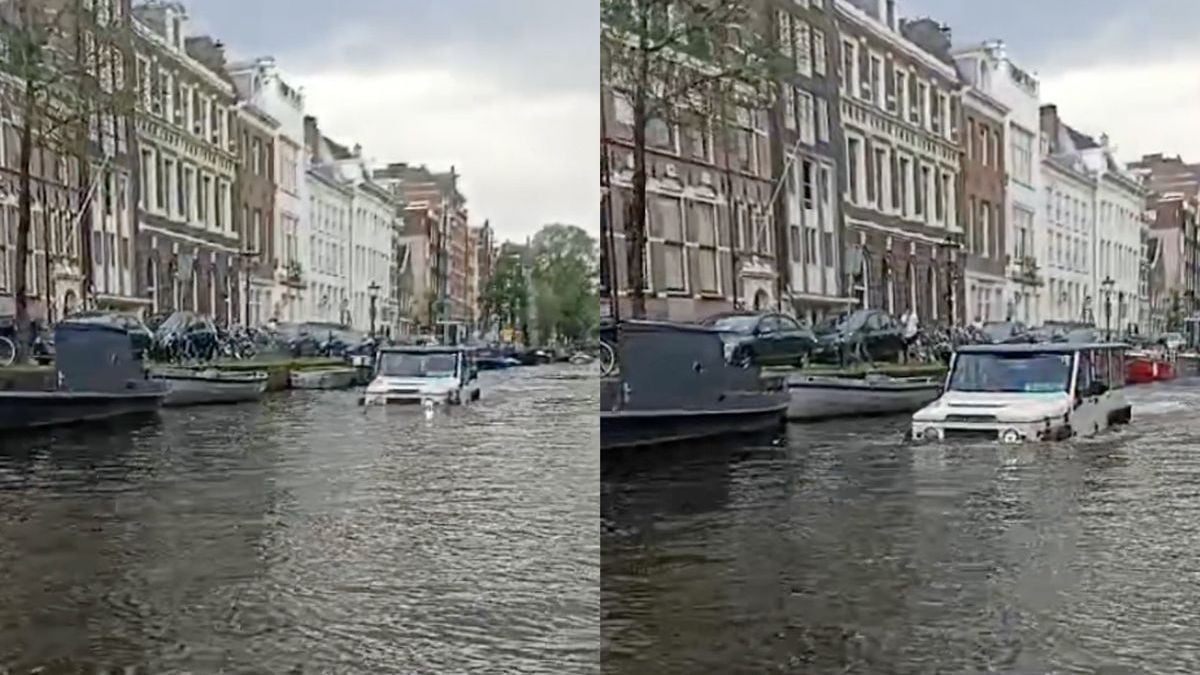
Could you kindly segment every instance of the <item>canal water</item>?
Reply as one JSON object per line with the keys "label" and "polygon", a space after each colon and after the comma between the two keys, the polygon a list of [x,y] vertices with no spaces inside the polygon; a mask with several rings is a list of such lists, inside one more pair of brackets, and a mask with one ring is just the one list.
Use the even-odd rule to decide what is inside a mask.
{"label": "canal water", "polygon": [[62,431],[0,442],[0,672],[91,673],[138,667],[137,673],[337,673],[496,672],[564,673],[597,672],[600,550],[595,528],[599,463],[597,378],[592,368],[549,366],[482,374],[483,402],[425,418],[421,411],[358,407],[353,392],[289,392],[270,396],[259,404],[163,411],[158,422],[113,426],[101,432]]}
{"label": "canal water", "polygon": [[665,455],[605,457],[602,469],[602,655],[607,673],[1196,673],[1200,672],[1200,431],[1200,379],[1131,390],[1136,420],[1126,430],[1065,444],[1026,447],[905,445],[903,418],[788,427],[786,439],[756,439],[734,446],[691,447]]}

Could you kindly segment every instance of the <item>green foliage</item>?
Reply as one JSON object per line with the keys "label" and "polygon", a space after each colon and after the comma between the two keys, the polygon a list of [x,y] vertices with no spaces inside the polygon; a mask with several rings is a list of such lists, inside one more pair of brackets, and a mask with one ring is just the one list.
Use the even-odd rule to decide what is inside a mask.
{"label": "green foliage", "polygon": [[581,228],[573,225],[551,224],[543,227],[533,238],[531,244],[533,286],[538,334],[544,340],[560,340],[571,342],[582,340],[599,324],[599,301],[596,282],[599,252],[597,239]]}
{"label": "green foliage", "polygon": [[529,316],[530,294],[524,260],[525,254],[520,248],[510,244],[504,244],[495,265],[493,273],[486,286],[483,299],[486,314],[498,322],[501,328],[519,329],[527,324]]}
{"label": "green foliage", "polygon": [[773,103],[778,93],[778,80],[793,71],[793,63],[765,36],[771,33],[757,0],[601,0],[601,60],[604,83],[634,98],[635,111],[641,105],[647,118],[676,119],[682,109],[705,117],[724,112],[727,106],[762,108]]}

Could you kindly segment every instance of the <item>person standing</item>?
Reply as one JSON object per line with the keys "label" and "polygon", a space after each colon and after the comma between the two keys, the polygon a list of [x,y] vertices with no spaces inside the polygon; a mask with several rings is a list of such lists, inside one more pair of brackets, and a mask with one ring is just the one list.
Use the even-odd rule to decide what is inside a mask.
{"label": "person standing", "polygon": [[919,320],[915,308],[908,307],[901,319],[903,330],[903,336],[905,361],[909,360],[910,352],[919,331]]}

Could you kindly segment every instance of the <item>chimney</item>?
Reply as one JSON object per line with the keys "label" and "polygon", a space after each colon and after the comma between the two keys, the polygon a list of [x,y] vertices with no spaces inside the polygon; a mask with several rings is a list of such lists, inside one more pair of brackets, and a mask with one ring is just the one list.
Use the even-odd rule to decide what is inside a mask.
{"label": "chimney", "polygon": [[895,0],[885,0],[886,4],[885,15],[885,20],[888,27],[893,31],[897,30]]}
{"label": "chimney", "polygon": [[362,146],[358,143],[354,144],[352,152],[352,156],[356,158],[361,158],[362,154]]}
{"label": "chimney", "polygon": [[1042,134],[1046,135],[1049,139],[1050,150],[1052,154],[1057,150],[1059,144],[1058,142],[1060,122],[1058,116],[1056,104],[1046,104],[1041,106],[1040,111],[1040,127]]}

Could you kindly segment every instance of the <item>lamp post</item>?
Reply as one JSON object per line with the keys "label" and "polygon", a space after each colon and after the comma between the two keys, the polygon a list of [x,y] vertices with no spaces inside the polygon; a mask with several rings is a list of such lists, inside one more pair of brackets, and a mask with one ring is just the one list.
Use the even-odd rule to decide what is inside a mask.
{"label": "lamp post", "polygon": [[1105,325],[1106,341],[1111,341],[1111,334],[1112,292],[1115,281],[1110,277],[1106,275],[1105,279],[1101,283],[1104,295]]}
{"label": "lamp post", "polygon": [[952,327],[957,325],[957,295],[956,291],[959,278],[958,259],[958,253],[962,248],[962,235],[956,232],[950,232],[939,246],[945,254],[948,285],[946,296],[950,323]]}
{"label": "lamp post", "polygon": [[247,249],[239,252],[243,265],[244,280],[243,299],[243,306],[244,310],[241,324],[248,327],[250,324],[250,292],[252,269],[255,260],[259,254],[259,251]]}
{"label": "lamp post", "polygon": [[375,338],[376,330],[375,324],[376,320],[376,305],[378,293],[380,289],[379,285],[373,280],[367,288],[369,296],[369,314],[370,336],[373,340]]}

